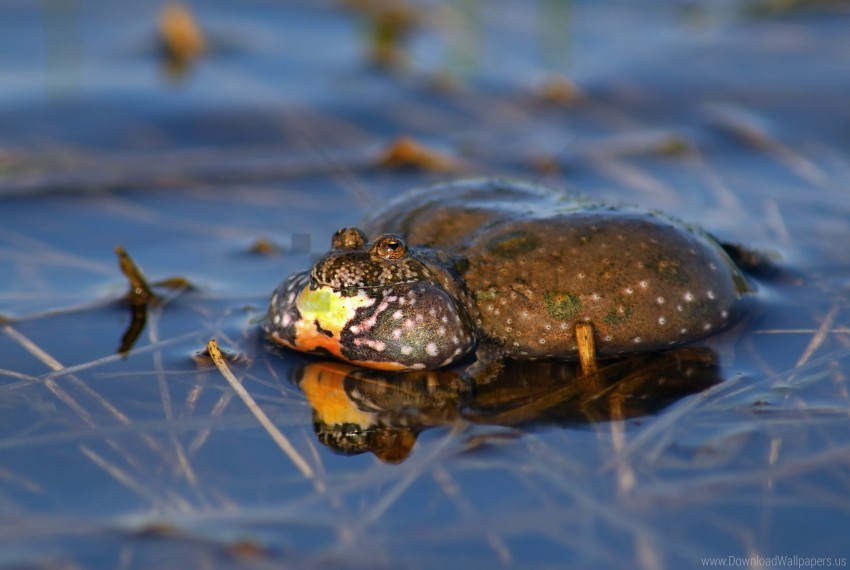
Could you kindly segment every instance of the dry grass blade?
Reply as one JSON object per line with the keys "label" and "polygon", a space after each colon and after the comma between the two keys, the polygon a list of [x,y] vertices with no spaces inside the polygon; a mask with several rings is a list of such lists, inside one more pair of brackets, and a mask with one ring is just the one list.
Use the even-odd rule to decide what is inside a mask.
{"label": "dry grass blade", "polygon": [[81,445],[80,449],[84,455],[99,467],[105,471],[117,481],[129,489],[141,496],[155,503],[158,499],[156,494],[147,488],[134,478],[130,474],[111,463],[88,447]]}
{"label": "dry grass blade", "polygon": [[[2,329],[7,336],[15,341],[28,352],[54,371],[58,371],[62,369],[62,365],[51,356],[25,336],[9,325],[5,325]],[[48,390],[71,409],[91,428],[95,428],[96,424],[91,414],[53,380],[48,378],[43,381]]]}
{"label": "dry grass blade", "polygon": [[325,488],[324,483],[318,480],[313,470],[307,462],[292,445],[282,432],[276,427],[230,370],[215,340],[211,339],[208,343],[207,348],[214,363],[234,391],[242,400],[270,436],[307,479],[311,480],[318,491],[323,492]]}
{"label": "dry grass blade", "polygon": [[824,318],[819,328],[794,367],[799,368],[805,364],[823,343],[831,330],[839,310],[838,304],[834,304],[830,310]]}
{"label": "dry grass blade", "polygon": [[[439,468],[434,471],[433,475],[435,480],[440,486],[443,492],[457,507],[460,512],[468,519],[480,516],[480,514],[472,501],[463,493],[459,484],[452,476],[450,472],[444,468]],[[496,555],[503,566],[510,566],[513,557],[509,548],[499,533],[490,531],[486,533],[486,538],[487,542]]]}
{"label": "dry grass blade", "polygon": [[14,472],[1,466],[0,467],[0,480],[4,480],[13,483],[21,488],[33,493],[44,494],[44,491],[40,485],[36,482]]}
{"label": "dry grass blade", "polygon": [[[62,364],[31,340],[10,325],[2,327],[3,332],[53,371],[53,376],[66,370]],[[90,412],[79,403],[54,380],[50,374],[42,378],[43,383],[51,393],[73,410],[90,428],[97,428],[97,424]],[[68,379],[77,388],[92,398],[105,408],[114,418],[123,424],[128,425],[132,424],[129,417],[112,404],[104,397],[75,375],[68,374]],[[147,434],[140,434],[140,436],[152,450],[166,458],[164,451],[155,439]],[[140,465],[133,457],[113,441],[107,440],[110,445],[125,457],[128,463],[135,466]]]}
{"label": "dry grass blade", "polygon": [[760,119],[747,110],[731,106],[715,106],[708,112],[717,125],[753,148],[764,153],[785,166],[799,177],[817,187],[826,187],[829,183],[829,178],[826,173],[811,160],[788,145],[772,134],[764,125],[760,124]]}
{"label": "dry grass blade", "polygon": [[38,382],[39,378],[27,374],[8,369],[0,368],[0,377],[6,377],[18,379],[18,383],[5,385],[2,387],[6,389]]}
{"label": "dry grass blade", "polygon": [[[158,350],[153,353],[153,361],[162,401],[164,416],[169,424],[173,426],[174,418],[171,396],[164,369],[162,352]],[[183,473],[189,483],[197,489],[198,481],[186,455],[184,447],[177,437],[174,431],[170,431],[170,437],[174,450],[178,467]],[[153,311],[150,327],[148,328],[150,344],[156,344],[160,341],[159,332],[159,311]]]}

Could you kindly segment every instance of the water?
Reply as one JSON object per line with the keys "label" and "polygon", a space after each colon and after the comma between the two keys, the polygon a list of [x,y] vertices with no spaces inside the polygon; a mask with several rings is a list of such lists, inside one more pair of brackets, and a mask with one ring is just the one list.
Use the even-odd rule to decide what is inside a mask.
{"label": "water", "polygon": [[[368,64],[370,18],[330,3],[193,4],[212,47],[180,77],[166,73],[155,46],[156,11],[149,6],[7,2],[0,32],[0,289],[0,565],[27,567],[337,566],[342,567],[700,567],[703,557],[846,557],[849,367],[848,151],[849,15],[842,3],[766,15],[741,2],[607,2],[421,3],[423,18],[405,43],[406,64],[389,72]],[[761,302],[748,322],[676,357],[640,357],[607,370],[601,386],[572,382],[574,365],[517,365],[499,382],[470,392],[448,373],[430,382],[353,376],[318,361],[267,347],[255,327],[276,284],[326,248],[333,230],[354,223],[375,204],[412,186],[452,176],[507,174],[664,211],[701,224],[720,238],[780,255],[783,276],[760,282]],[[160,292],[130,353],[116,353],[132,320],[113,248],[125,246],[152,282],[180,275],[195,288]],[[377,168],[381,152],[399,135],[410,135],[459,161],[457,172]],[[216,368],[199,355],[211,337],[237,358],[228,365],[292,449],[272,437]],[[542,100],[539,89],[553,73],[568,76],[585,95],[571,104]],[[362,444],[343,455],[318,439],[315,431],[342,418],[349,421],[347,439],[323,432],[323,441]],[[259,239],[278,246],[270,255],[252,252]]]}

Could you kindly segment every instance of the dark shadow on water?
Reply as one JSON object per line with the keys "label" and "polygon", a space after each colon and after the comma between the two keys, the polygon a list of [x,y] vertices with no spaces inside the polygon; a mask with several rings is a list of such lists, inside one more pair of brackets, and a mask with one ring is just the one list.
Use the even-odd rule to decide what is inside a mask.
{"label": "dark shadow on water", "polygon": [[458,421],[527,428],[544,425],[575,426],[604,421],[629,419],[654,414],[683,397],[701,392],[721,381],[716,353],[708,348],[687,347],[663,352],[639,354],[606,362],[595,375],[582,375],[576,363],[550,361],[528,362],[510,362],[501,376],[493,382],[477,385],[467,381],[455,370],[413,372],[388,372],[366,369],[335,361],[310,362],[294,370],[292,380],[305,394],[313,410],[313,425],[319,441],[336,452],[353,455],[370,452],[383,461],[397,463],[407,459],[421,431]]}

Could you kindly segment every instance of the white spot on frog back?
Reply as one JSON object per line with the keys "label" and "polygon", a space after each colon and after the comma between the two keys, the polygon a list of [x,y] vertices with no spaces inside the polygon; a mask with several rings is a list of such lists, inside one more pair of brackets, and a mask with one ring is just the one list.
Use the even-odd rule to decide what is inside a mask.
{"label": "white spot on frog back", "polygon": [[426,346],[426,353],[432,356],[436,356],[438,354],[438,350],[435,342],[429,342]]}

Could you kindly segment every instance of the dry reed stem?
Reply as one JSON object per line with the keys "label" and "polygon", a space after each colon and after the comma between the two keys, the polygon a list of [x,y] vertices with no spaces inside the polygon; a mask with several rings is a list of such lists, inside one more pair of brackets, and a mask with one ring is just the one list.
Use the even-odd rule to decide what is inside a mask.
{"label": "dry reed stem", "polygon": [[596,373],[598,370],[596,359],[596,354],[593,325],[590,323],[577,323],[575,329],[575,333],[582,371],[585,376],[589,376]]}
{"label": "dry reed stem", "polygon": [[298,452],[285,436],[272,422],[230,370],[215,340],[211,339],[207,344],[207,348],[214,363],[231,387],[274,441],[305,477],[312,482],[317,491],[324,492],[326,487],[323,482],[317,479],[313,470],[307,462]]}

